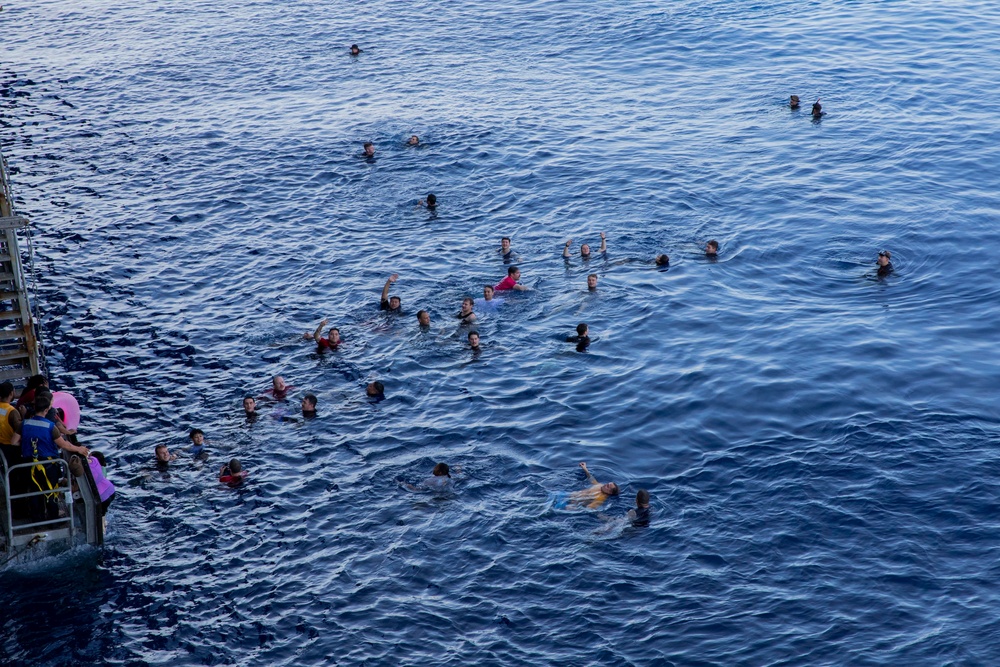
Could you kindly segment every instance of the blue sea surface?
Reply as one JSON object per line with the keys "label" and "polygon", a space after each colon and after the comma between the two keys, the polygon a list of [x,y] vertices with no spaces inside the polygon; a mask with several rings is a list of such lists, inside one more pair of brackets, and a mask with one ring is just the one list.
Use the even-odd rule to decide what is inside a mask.
{"label": "blue sea surface", "polygon": [[[988,2],[862,1],[411,2],[35,0],[5,3],[0,15],[0,147],[8,159],[18,212],[30,217],[39,320],[54,388],[74,392],[84,409],[80,442],[105,453],[117,492],[102,553],[86,548],[0,570],[0,665],[1000,665],[1000,480],[997,337],[1000,328],[1000,193],[1000,5]],[[471,352],[454,314],[508,271],[496,249],[510,235],[527,290],[479,319],[482,352]],[[557,510],[549,494],[584,489],[581,461],[622,491],[596,511]],[[267,389],[274,374],[295,385],[286,405],[260,400],[260,419],[248,424],[240,402]],[[439,460],[461,470],[448,493],[411,492]],[[344,346],[321,356],[303,336],[325,318],[340,328]],[[652,525],[633,529],[623,518],[641,487],[652,494]],[[250,473],[238,490],[217,483],[218,468],[236,456]],[[393,272],[403,314],[380,312],[379,291]],[[206,431],[207,463],[184,451],[194,427]],[[166,474],[151,465],[158,443],[180,454]],[[319,398],[317,419],[294,419],[307,391]],[[565,340],[587,322],[593,342],[584,353]],[[608,254],[582,261],[578,244],[598,245],[606,232]],[[875,256],[891,250],[894,275],[877,279]],[[365,398],[371,381],[385,383],[385,401]],[[721,242],[717,262],[702,253],[708,239]],[[433,213],[416,203],[433,191],[439,202]],[[418,309],[431,312],[430,331],[417,327]],[[826,114],[814,120],[808,110],[818,97]],[[360,157],[365,140],[377,147],[374,160]],[[671,256],[666,272],[652,263],[660,252]]]}

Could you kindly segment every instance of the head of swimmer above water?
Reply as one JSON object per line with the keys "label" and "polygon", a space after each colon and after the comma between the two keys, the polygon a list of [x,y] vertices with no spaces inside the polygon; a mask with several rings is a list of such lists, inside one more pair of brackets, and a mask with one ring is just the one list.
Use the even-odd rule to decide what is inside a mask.
{"label": "head of swimmer above water", "polygon": [[610,496],[619,495],[619,489],[616,483],[610,482],[601,485],[600,489],[601,493]]}
{"label": "head of swimmer above water", "polygon": [[252,414],[256,412],[256,403],[255,398],[251,396],[248,396],[243,399],[243,407],[245,411],[248,415]]}

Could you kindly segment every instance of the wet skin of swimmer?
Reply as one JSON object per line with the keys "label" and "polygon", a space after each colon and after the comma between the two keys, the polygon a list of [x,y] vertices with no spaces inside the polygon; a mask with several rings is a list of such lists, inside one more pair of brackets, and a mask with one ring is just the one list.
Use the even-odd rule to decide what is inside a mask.
{"label": "wet skin of swimmer", "polygon": [[429,328],[431,323],[430,317],[428,311],[424,310],[417,311],[417,318],[418,324],[420,328],[425,329]]}
{"label": "wet skin of swimmer", "polygon": [[352,44],[350,48],[350,53],[352,56],[356,56],[360,54],[362,51],[357,44]]}
{"label": "wet skin of swimmer", "polygon": [[375,149],[372,142],[365,142],[363,145],[363,157],[370,158],[374,157],[375,153]]}
{"label": "wet skin of swimmer", "polygon": [[460,326],[470,325],[476,323],[477,317],[473,311],[474,305],[474,300],[470,297],[465,297],[462,302],[461,309],[456,316],[460,321]]}
{"label": "wet skin of swimmer", "polygon": [[476,351],[480,350],[480,337],[478,332],[472,331],[467,336],[469,345],[472,350]]}
{"label": "wet skin of swimmer", "polygon": [[419,145],[419,137],[416,135],[412,135],[409,139],[407,143],[411,146],[415,146]]}
{"label": "wet skin of swimmer", "polygon": [[306,394],[301,401],[301,406],[303,417],[310,418],[315,417],[317,413],[316,408],[318,400],[316,396],[312,394]]}
{"label": "wet skin of swimmer", "polygon": [[598,278],[597,274],[592,274],[587,275],[587,285],[589,291],[596,291],[598,282]]}
{"label": "wet skin of swimmer", "polygon": [[377,400],[382,400],[385,398],[384,391],[384,384],[378,381],[375,381],[368,384],[366,388],[366,395]]}
{"label": "wet skin of swimmer", "polygon": [[661,254],[656,257],[655,261],[656,265],[660,267],[664,267],[669,266],[669,257],[665,254]]}
{"label": "wet skin of swimmer", "polygon": [[715,240],[710,240],[706,243],[705,252],[706,256],[711,257],[717,257],[719,248],[719,243]]}
{"label": "wet skin of swimmer", "polygon": [[245,411],[247,417],[249,417],[256,414],[256,402],[255,398],[251,396],[248,396],[243,399],[243,408]]}
{"label": "wet skin of swimmer", "polygon": [[891,262],[891,252],[884,250],[878,253],[876,262],[878,266],[877,273],[878,277],[883,278],[889,275],[893,272],[893,266]]}

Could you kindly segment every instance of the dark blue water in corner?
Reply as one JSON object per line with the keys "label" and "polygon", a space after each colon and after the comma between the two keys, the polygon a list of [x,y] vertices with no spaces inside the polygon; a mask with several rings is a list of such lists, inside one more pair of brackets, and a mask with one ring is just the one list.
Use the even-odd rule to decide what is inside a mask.
{"label": "dark blue water in corner", "polygon": [[[92,3],[8,3],[0,14],[0,142],[10,164],[20,212],[32,217],[42,322],[55,386],[75,392],[85,407],[84,442],[107,453],[120,495],[111,509],[108,546],[0,573],[0,663],[15,665],[885,665],[990,665],[1000,663],[1000,458],[996,453],[1000,283],[995,270],[1000,162],[1000,9],[987,2],[624,2]],[[512,236],[525,283],[533,288],[480,322],[484,351],[474,359],[451,315],[507,271],[494,251],[504,234]],[[319,418],[306,424],[242,420],[241,397],[264,390],[275,373],[319,399]],[[547,494],[583,488],[579,460],[623,490],[601,513],[553,511]],[[156,443],[180,449],[195,425],[207,431],[212,459],[202,466],[183,454],[168,477],[148,473]],[[463,468],[453,496],[410,494],[396,480],[422,480],[438,460]],[[325,316],[340,327],[346,347],[320,358],[300,336]],[[567,237],[595,245],[608,232],[608,258],[564,264],[559,254]],[[620,521],[639,487],[652,493],[652,527],[629,529]],[[233,492],[214,480],[219,465],[234,455],[251,471],[247,485]],[[393,271],[406,315],[393,320],[377,312],[378,292]],[[583,320],[596,339],[585,355],[562,341]],[[892,251],[896,275],[876,281],[873,258],[883,248]],[[384,381],[389,399],[373,406],[362,391],[371,380]],[[720,261],[710,264],[699,251],[710,237],[721,242]],[[421,334],[413,316],[420,307],[432,312],[433,330]],[[429,191],[440,198],[436,216],[414,206]],[[650,261],[660,251],[672,257],[669,272],[657,272]],[[807,108],[819,96],[828,115],[814,123]],[[357,158],[366,139],[379,150],[373,163]],[[803,112],[784,106],[791,92],[803,97]],[[595,295],[584,288],[591,271],[601,278]]]}

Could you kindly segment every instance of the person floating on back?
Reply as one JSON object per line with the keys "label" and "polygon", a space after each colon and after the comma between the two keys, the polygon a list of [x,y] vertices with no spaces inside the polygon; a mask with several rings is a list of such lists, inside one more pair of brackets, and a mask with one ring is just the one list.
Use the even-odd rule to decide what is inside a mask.
{"label": "person floating on back", "polygon": [[884,250],[878,253],[876,262],[878,266],[877,271],[877,276],[880,278],[888,277],[893,271],[893,266],[891,262],[891,252]]}
{"label": "person floating on back", "polygon": [[232,458],[228,464],[224,464],[220,470],[219,482],[227,485],[231,488],[235,488],[242,485],[247,476],[247,472],[242,469],[242,465],[238,459]]}
{"label": "person floating on back", "polygon": [[629,520],[634,527],[645,527],[649,525],[650,519],[650,497],[648,491],[644,489],[640,489],[637,493],[636,498],[636,508],[629,510],[627,514]]}
{"label": "person floating on back", "polygon": [[583,507],[590,509],[598,509],[608,498],[619,495],[619,489],[616,483],[612,482],[602,484],[593,476],[587,467],[586,462],[582,462],[578,465],[583,469],[591,486],[587,489],[566,494],[566,493],[555,494],[553,498],[553,506],[557,509],[571,509]]}
{"label": "person floating on back", "polygon": [[399,277],[395,272],[389,277],[385,283],[381,293],[380,304],[380,309],[393,313],[401,313],[401,301],[399,297],[394,295],[390,297],[389,292],[391,285],[397,281]]}
{"label": "person floating on back", "polygon": [[508,291],[512,290],[523,291],[527,291],[530,289],[518,282],[521,274],[520,270],[515,266],[508,267],[508,276],[494,287],[495,291]]}

